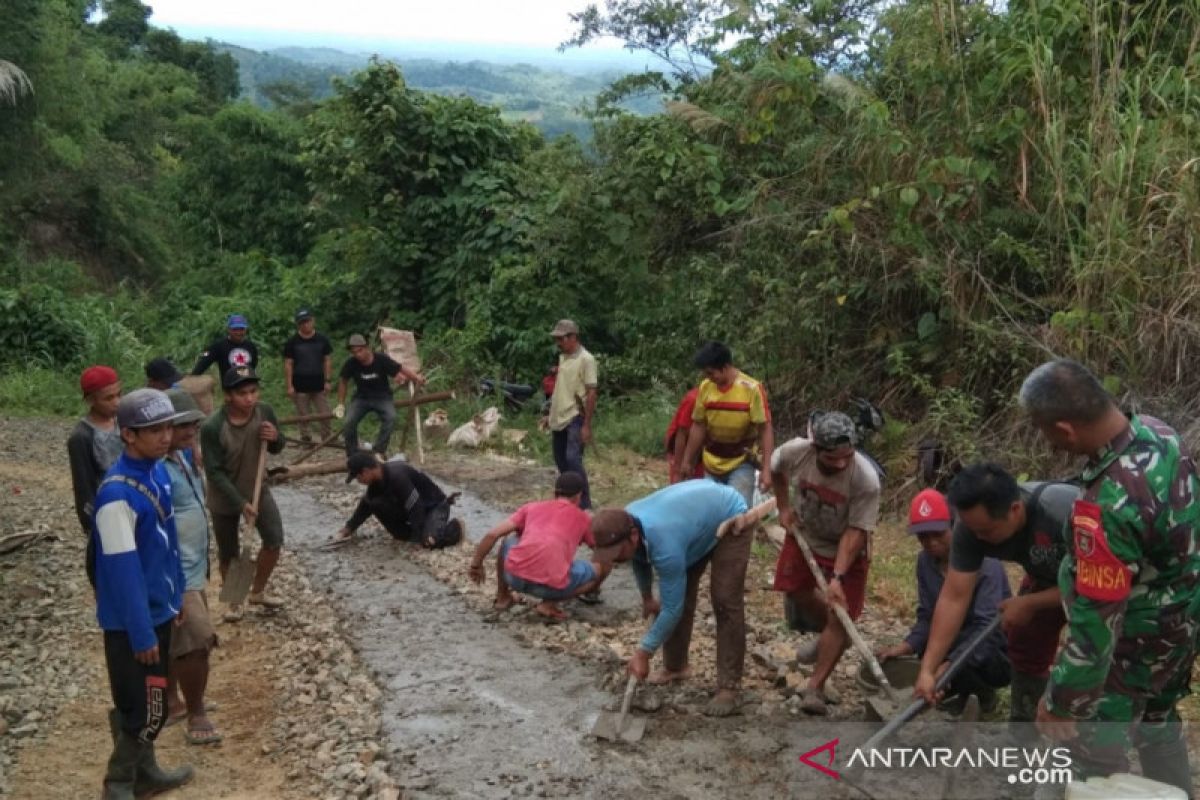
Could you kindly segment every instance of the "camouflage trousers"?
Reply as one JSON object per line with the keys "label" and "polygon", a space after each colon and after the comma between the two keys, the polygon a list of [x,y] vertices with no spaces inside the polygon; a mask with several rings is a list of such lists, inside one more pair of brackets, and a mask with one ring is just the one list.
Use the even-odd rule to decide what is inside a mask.
{"label": "camouflage trousers", "polygon": [[[1197,624],[1192,620],[1160,637],[1157,648],[1138,648],[1126,655],[1119,646],[1102,696],[1091,719],[1078,724],[1079,737],[1072,745],[1076,773],[1079,778],[1130,771],[1129,753],[1134,746],[1140,749],[1168,747],[1180,742],[1184,734],[1184,726],[1177,709],[1178,702],[1189,694],[1192,666],[1197,654]],[[1173,640],[1173,645],[1168,650],[1163,644]]]}

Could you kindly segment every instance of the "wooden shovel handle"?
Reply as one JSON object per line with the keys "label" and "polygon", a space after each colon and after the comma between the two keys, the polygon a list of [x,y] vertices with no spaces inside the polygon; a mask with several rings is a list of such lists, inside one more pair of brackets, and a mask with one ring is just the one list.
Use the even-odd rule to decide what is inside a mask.
{"label": "wooden shovel handle", "polygon": [[265,473],[265,469],[269,442],[263,439],[260,443],[259,455],[253,497],[251,505],[257,514]]}
{"label": "wooden shovel handle", "polygon": [[[899,695],[887,679],[879,662],[857,629],[845,608],[837,604],[826,601],[834,611],[853,643],[868,665],[874,678],[891,700],[899,700]],[[792,529],[791,533],[801,550],[818,587],[825,595],[828,591],[828,585],[823,573],[809,545],[799,530]]]}
{"label": "wooden shovel handle", "polygon": [[726,535],[736,525],[740,523],[742,530],[752,526],[759,522],[776,509],[776,498],[771,498],[741,514],[730,518],[721,523],[715,536],[719,539]]}

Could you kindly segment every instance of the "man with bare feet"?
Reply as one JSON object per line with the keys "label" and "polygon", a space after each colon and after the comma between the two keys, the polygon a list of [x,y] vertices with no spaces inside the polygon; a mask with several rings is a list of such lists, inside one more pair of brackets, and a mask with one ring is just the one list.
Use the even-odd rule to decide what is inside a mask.
{"label": "man with bare feet", "polygon": [[[627,533],[633,543],[631,551],[615,560],[632,559],[633,571],[643,599],[643,614],[647,617],[658,615],[628,663],[629,672],[652,683],[667,683],[688,677],[688,656],[700,581],[711,562],[710,590],[717,631],[717,691],[703,712],[711,716],[727,716],[737,711],[745,652],[744,585],[752,538],[740,521],[723,537],[716,536],[720,523],[746,513],[747,505],[738,489],[709,480],[691,480],[671,485],[627,506],[626,510],[601,509],[592,520],[593,537],[611,539],[614,533]],[[662,646],[664,669],[649,676],[650,657]],[[653,576],[658,575],[660,600],[653,597]]]}
{"label": "man with bare feet", "polygon": [[168,726],[186,718],[185,739],[192,744],[215,744],[223,738],[207,716],[205,693],[209,676],[210,654],[217,641],[204,592],[209,573],[209,531],[204,485],[193,455],[199,428],[204,416],[189,393],[181,389],[171,389],[167,394],[177,415],[173,423],[171,447],[164,464],[171,483],[173,506],[185,583],[182,602],[183,622],[174,629],[171,640],[167,695],[168,701]]}
{"label": "man with bare feet", "polygon": [[534,608],[537,613],[548,620],[557,621],[568,617],[557,603],[598,589],[611,570],[611,562],[594,557],[591,562],[573,558],[581,542],[596,549],[597,543],[590,530],[591,518],[580,506],[585,488],[584,478],[577,473],[568,471],[559,474],[555,486],[555,499],[529,503],[518,509],[509,519],[490,530],[476,546],[469,569],[469,577],[479,585],[485,580],[484,562],[498,541],[515,532],[517,537],[506,538],[497,558],[497,592],[493,607],[500,612],[514,605],[513,591],[537,597],[541,602]]}

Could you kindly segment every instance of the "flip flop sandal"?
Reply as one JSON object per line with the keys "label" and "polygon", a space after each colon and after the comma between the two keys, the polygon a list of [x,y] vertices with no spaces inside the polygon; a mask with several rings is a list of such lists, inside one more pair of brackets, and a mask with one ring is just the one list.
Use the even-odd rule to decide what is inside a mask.
{"label": "flip flop sandal", "polygon": [[[164,729],[176,725],[181,721],[187,719],[189,711],[185,710],[170,715],[164,725]],[[206,699],[203,710],[205,714],[216,713],[219,709],[219,704],[215,701],[207,701]]]}
{"label": "flip flop sandal", "polygon": [[211,723],[208,727],[192,728],[186,729],[184,733],[185,740],[190,744],[195,745],[201,745],[216,744],[223,741],[223,736]]}

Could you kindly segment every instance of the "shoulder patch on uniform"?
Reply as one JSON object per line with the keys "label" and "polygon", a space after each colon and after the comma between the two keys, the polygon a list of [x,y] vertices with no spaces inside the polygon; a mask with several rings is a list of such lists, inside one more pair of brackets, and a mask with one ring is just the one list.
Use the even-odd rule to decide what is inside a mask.
{"label": "shoulder patch on uniform", "polygon": [[1075,589],[1078,594],[1097,601],[1110,602],[1124,600],[1130,593],[1132,578],[1131,569],[1112,553],[1102,522],[1101,508],[1097,503],[1077,499],[1073,506],[1071,519],[1076,566]]}

